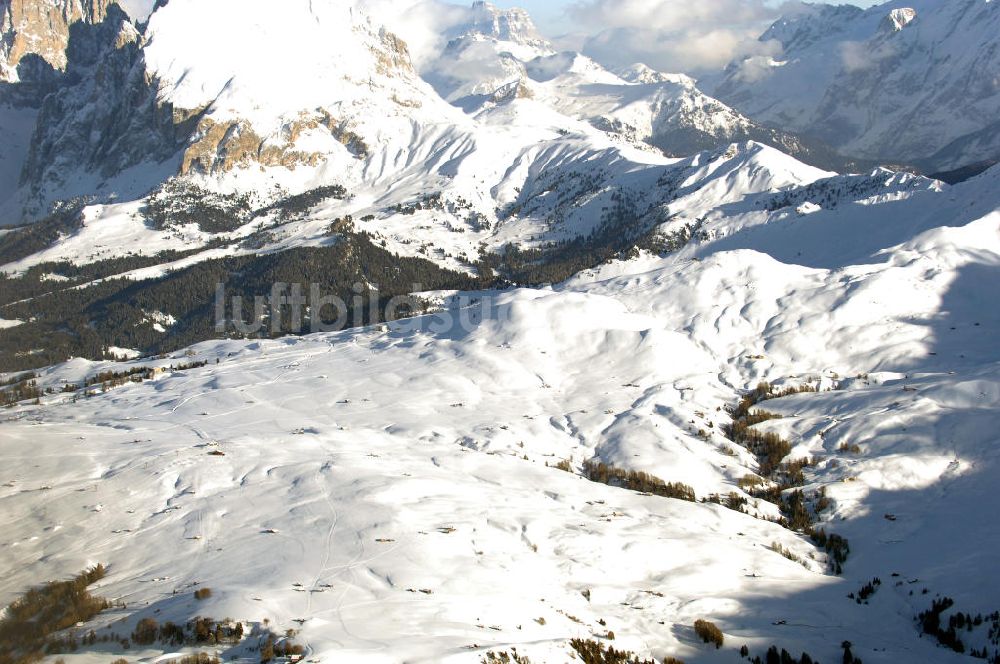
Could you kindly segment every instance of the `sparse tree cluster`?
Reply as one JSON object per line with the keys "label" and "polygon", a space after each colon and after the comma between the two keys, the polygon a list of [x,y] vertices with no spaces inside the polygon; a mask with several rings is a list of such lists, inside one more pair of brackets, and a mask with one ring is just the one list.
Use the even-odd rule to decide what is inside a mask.
{"label": "sparse tree cluster", "polygon": [[[599,641],[591,639],[577,639],[570,640],[570,645],[580,658],[584,664],[656,664],[654,659],[641,659],[631,651],[618,650]],[[673,660],[674,664],[684,664],[678,660]]]}
{"label": "sparse tree cluster", "polygon": [[178,659],[173,660],[168,664],[220,664],[220,661],[218,657],[204,653],[198,653],[196,654],[184,656]]}
{"label": "sparse tree cluster", "polygon": [[0,644],[4,645],[0,653],[0,664],[27,664],[35,661],[43,655],[76,650],[79,645],[74,635],[57,637],[56,634],[81,622],[85,622],[112,605],[107,600],[89,595],[88,587],[104,577],[106,572],[103,565],[98,565],[69,580],[52,582],[30,590],[7,607],[0,619]]}
{"label": "sparse tree cluster", "polygon": [[72,234],[81,228],[83,223],[81,214],[85,206],[89,201],[85,198],[79,198],[68,201],[57,203],[48,216],[34,223],[16,228],[0,236],[0,265],[11,263],[27,257],[50,246],[62,236]]}
{"label": "sparse tree cluster", "polygon": [[506,651],[490,651],[485,654],[481,660],[481,664],[531,664],[531,660],[528,657],[517,654],[516,648],[512,648],[510,652]]}
{"label": "sparse tree cluster", "polygon": [[588,459],[584,464],[583,468],[585,477],[590,480],[635,491],[695,502],[696,499],[694,489],[688,485],[678,482],[666,482],[660,478],[643,471],[626,470]]}
{"label": "sparse tree cluster", "polygon": [[31,373],[8,381],[8,385],[0,390],[0,406],[7,407],[12,406],[20,402],[28,400],[38,400],[44,393],[42,389],[38,387],[34,378],[35,374]]}
{"label": "sparse tree cluster", "polygon": [[804,186],[773,194],[763,202],[764,209],[771,212],[809,202],[816,204],[825,209],[835,209],[838,205],[862,199],[884,190],[890,180],[896,174],[886,170],[878,171],[868,175],[841,175],[822,179]]}
{"label": "sparse tree cluster", "polygon": [[721,630],[713,623],[706,620],[700,619],[695,621],[694,626],[694,630],[698,637],[704,642],[714,644],[717,649],[723,645],[724,641],[724,636]]}
{"label": "sparse tree cluster", "polygon": [[[763,381],[743,396],[735,406],[725,408],[731,417],[731,422],[723,427],[723,432],[728,438],[752,452],[758,460],[760,476],[748,474],[737,483],[751,495],[777,505],[782,514],[780,522],[785,527],[808,535],[812,541],[829,554],[831,568],[839,575],[850,551],[846,538],[813,527],[818,513],[826,509],[830,502],[823,489],[814,496],[812,510],[804,494],[798,487],[805,483],[803,470],[816,462],[809,458],[785,461],[792,448],[792,444],[775,433],[756,431],[755,425],[781,417],[775,413],[756,408],[757,404],[772,399],[802,393],[815,392],[817,388],[809,384],[778,389]],[[775,550],[793,560],[799,559],[782,547]]]}
{"label": "sparse tree cluster", "polygon": [[272,633],[267,633],[260,647],[260,664],[267,664],[279,657],[284,657],[299,656],[305,654],[305,648],[302,646],[293,642],[290,636],[280,639]]}
{"label": "sparse tree cluster", "polygon": [[954,614],[946,627],[941,624],[941,615],[954,606],[954,600],[949,597],[942,597],[932,601],[932,606],[918,615],[917,619],[923,633],[934,636],[940,644],[946,646],[959,653],[965,653],[965,646],[962,640],[958,635],[958,621]]}
{"label": "sparse tree cluster", "polygon": [[783,648],[779,650],[776,646],[772,645],[767,651],[763,658],[756,656],[750,659],[752,664],[815,664],[813,659],[809,654],[804,652],[797,658]]}
{"label": "sparse tree cluster", "polygon": [[231,232],[250,220],[251,210],[250,197],[246,194],[223,194],[209,191],[189,182],[178,179],[170,179],[162,186],[159,191],[148,199],[140,212],[149,226],[155,229],[161,229],[190,224],[196,224],[203,232],[213,234]]}
{"label": "sparse tree cluster", "polygon": [[253,216],[262,216],[276,211],[278,220],[283,222],[300,217],[324,201],[332,199],[339,200],[345,199],[348,195],[346,188],[338,184],[319,187],[296,195],[285,198],[257,212]]}
{"label": "sparse tree cluster", "polygon": [[876,577],[861,587],[861,589],[856,593],[852,592],[847,597],[855,600],[857,604],[868,604],[868,599],[873,595],[874,595],[881,585],[881,579]]}

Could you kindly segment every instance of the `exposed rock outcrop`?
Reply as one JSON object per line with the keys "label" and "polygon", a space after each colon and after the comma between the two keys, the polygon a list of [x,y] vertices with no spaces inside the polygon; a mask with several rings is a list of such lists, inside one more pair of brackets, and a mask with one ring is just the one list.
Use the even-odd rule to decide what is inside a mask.
{"label": "exposed rock outcrop", "polygon": [[[72,26],[66,48],[67,64],[60,87],[45,97],[40,109],[30,148],[21,173],[21,213],[27,220],[44,212],[53,200],[98,192],[104,180],[138,164],[161,162],[175,155],[185,144],[200,121],[200,114],[176,110],[158,98],[158,82],[147,75],[143,60],[142,37],[120,6],[109,6],[104,21],[98,24],[77,23]],[[87,174],[86,180],[80,177],[81,171]]]}
{"label": "exposed rock outcrop", "polygon": [[276,135],[261,137],[246,120],[235,120],[225,123],[219,123],[209,117],[202,118],[190,143],[184,152],[180,170],[181,175],[219,173],[254,164],[265,166],[280,166],[291,169],[299,165],[316,166],[323,160],[324,154],[296,149],[295,144],[308,131],[327,131],[356,157],[361,158],[367,154],[368,148],[360,138],[322,109],[312,115],[303,114],[299,119],[286,123]]}
{"label": "exposed rock outcrop", "polygon": [[115,0],[0,0],[0,81],[18,81],[17,67],[26,56],[34,53],[57,70],[64,70],[67,65],[66,49],[68,45],[71,26],[78,22],[93,24],[101,23],[105,19],[109,5],[113,4]]}
{"label": "exposed rock outcrop", "polygon": [[1000,32],[1000,4],[994,0],[950,0],[939,2],[877,4],[865,10],[849,6],[805,5],[792,15],[775,23],[760,39],[780,42],[784,53],[778,58],[751,57],[730,66],[713,95],[759,123],[823,140],[843,154],[884,163],[906,163],[920,166],[930,172],[997,160],[1000,155],[994,132],[986,130],[1000,112],[1000,54],[996,37]]}

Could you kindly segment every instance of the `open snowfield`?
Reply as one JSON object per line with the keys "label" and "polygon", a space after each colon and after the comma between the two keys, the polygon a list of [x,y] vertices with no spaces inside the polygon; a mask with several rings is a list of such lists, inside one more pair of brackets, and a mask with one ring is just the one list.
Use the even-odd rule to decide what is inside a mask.
{"label": "open snowfield", "polygon": [[[407,44],[381,25],[419,32],[419,18],[389,2],[170,1],[141,30],[120,17],[102,54],[40,110],[0,108],[0,216],[12,222],[58,198],[86,194],[79,213],[44,220],[39,231],[11,230],[0,277],[14,313],[0,317],[0,345],[23,367],[68,357],[37,355],[62,327],[83,338],[104,321],[118,326],[76,352],[118,361],[75,358],[38,370],[37,384],[50,390],[0,411],[0,607],[34,587],[103,563],[108,571],[89,591],[116,604],[69,631],[127,638],[142,619],[185,624],[200,616],[245,626],[246,639],[178,650],[256,664],[267,632],[293,631],[309,663],[481,664],[490,652],[518,652],[536,664],[577,663],[570,639],[591,639],[664,662],[732,663],[775,647],[828,664],[842,662],[844,640],[865,664],[968,662],[972,648],[1000,660],[1000,522],[994,508],[1000,463],[1000,165],[958,185],[887,169],[842,175],[811,166],[747,136],[792,150],[802,145],[699,92],[693,79],[636,65],[616,74],[580,53],[556,53],[524,15],[478,4],[441,35]],[[142,289],[200,263],[238,281],[252,262],[220,261],[310,247],[365,249],[384,247],[387,281],[405,256],[482,279],[391,286],[393,294],[413,290],[431,305],[424,316],[344,331],[264,340],[211,340],[155,358],[141,355],[206,338],[172,297]],[[873,43],[948,44],[946,14],[919,0],[920,18],[884,27],[874,9],[859,16],[849,36],[880,30]],[[171,663],[182,655],[165,642],[125,649],[112,639],[46,658],[46,664]],[[654,495],[588,479],[595,462],[689,486],[697,500]],[[941,646],[916,618],[945,596],[941,627],[960,612],[988,618],[960,632],[965,654]],[[830,87],[825,51],[784,67],[795,86]],[[775,106],[776,125],[805,129],[833,114]],[[563,280],[582,266],[592,266],[555,285],[470,292],[425,289]],[[754,435],[789,445],[781,467],[751,449]],[[850,542],[846,562],[807,536],[812,527]],[[217,280],[207,272],[173,291],[196,304]],[[725,633],[721,649],[700,641],[692,626],[704,618]],[[712,149],[659,152],[655,140],[679,136]],[[915,127],[937,133],[953,112],[950,101]],[[775,61],[762,89],[791,98]],[[954,10],[967,34],[987,34],[971,13]],[[772,394],[785,393],[731,417],[740,399]],[[143,372],[102,389],[99,372]],[[5,400],[29,383],[0,374]],[[888,121],[869,128],[874,141],[896,136]],[[789,523],[797,490],[807,525]],[[966,114],[952,128],[970,132],[982,119]],[[51,155],[26,172],[20,163],[35,153]],[[94,307],[72,308],[105,285]],[[912,94],[904,76],[886,94]],[[357,269],[374,293],[378,275]],[[754,119],[768,110],[742,99]]]}
{"label": "open snowfield", "polygon": [[[966,659],[920,636],[913,617],[940,594],[954,598],[959,611],[990,613],[999,607],[1000,589],[992,570],[1000,536],[992,506],[1000,425],[1000,366],[996,285],[1000,262],[998,218],[984,199],[962,225],[944,227],[909,213],[906,197],[884,208],[883,226],[838,237],[848,215],[822,211],[733,228],[664,260],[646,255],[586,272],[555,288],[476,294],[491,302],[444,311],[391,326],[268,341],[209,341],[171,359],[135,361],[127,366],[208,360],[208,365],[82,398],[57,394],[7,412],[2,434],[3,603],[33,584],[104,562],[110,573],[93,592],[127,604],[93,622],[127,634],[141,617],[180,621],[204,614],[295,629],[315,662],[478,662],[487,648],[515,648],[539,662],[572,661],[567,639],[615,634],[615,646],[691,662],[734,662],[741,644],[760,654],[772,643],[826,662],[838,660],[845,638],[865,662],[957,662]],[[583,461],[593,458],[691,485],[699,498],[732,491],[757,461],[721,435],[728,405],[761,379],[789,386],[811,383],[822,390],[769,401],[766,408],[785,417],[757,426],[781,433],[794,443],[791,458],[814,456],[804,490],[824,488],[831,501],[819,524],[850,539],[851,553],[841,576],[830,573],[824,551],[777,524],[716,505],[645,495],[588,481],[579,475]],[[113,365],[75,360],[44,372],[40,383],[59,387]],[[715,621],[727,636],[721,650],[699,643],[690,626],[699,618]],[[992,189],[992,172],[956,189],[966,201]],[[845,597],[877,575],[883,587],[864,605]],[[107,649],[64,657],[67,662],[103,662],[122,653]],[[973,648],[988,644],[984,626],[963,639]],[[131,649],[127,658],[153,662],[161,651]],[[253,660],[249,641],[221,654]],[[756,500],[758,516],[776,516],[774,505]],[[194,588],[211,587],[212,598],[196,602]],[[798,264],[788,255],[800,240],[805,258]],[[773,542],[789,549],[799,563],[771,550]],[[949,203],[949,191],[921,194]],[[572,473],[553,467],[569,459]]]}

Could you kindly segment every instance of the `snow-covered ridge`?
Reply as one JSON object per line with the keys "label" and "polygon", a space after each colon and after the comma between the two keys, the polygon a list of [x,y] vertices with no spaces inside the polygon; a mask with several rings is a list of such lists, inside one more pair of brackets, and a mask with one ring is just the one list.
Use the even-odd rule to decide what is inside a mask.
{"label": "snow-covered ridge", "polygon": [[[100,560],[111,566],[97,593],[130,599],[124,623],[94,620],[94,629],[129,631],[141,617],[180,621],[208,613],[295,630],[313,658],[349,655],[353,661],[425,660],[477,664],[488,650],[516,650],[536,662],[566,662],[571,638],[602,638],[614,630],[615,644],[648,656],[709,664],[747,644],[755,655],[774,645],[831,662],[846,639],[864,661],[961,662],[965,658],[920,635],[912,619],[939,594],[955,598],[957,610],[989,614],[998,591],[992,577],[968,573],[989,564],[999,535],[987,500],[999,471],[993,450],[1000,391],[994,280],[1000,257],[997,169],[956,187],[879,173],[854,180],[811,171],[812,193],[837,192],[840,202],[801,218],[792,207],[770,210],[734,190],[704,223],[709,233],[669,258],[645,255],[600,266],[556,287],[479,293],[465,300],[464,327],[456,308],[379,328],[274,340],[206,342],[170,357],[121,364],[74,361],[42,371],[41,385],[63,386],[105,370],[209,361],[203,368],[170,371],[87,398],[53,395],[13,411],[2,427],[9,478],[0,495],[13,524],[2,544],[19,564],[0,586],[4,599],[39,579],[58,577]],[[819,524],[849,539],[851,554],[840,577],[828,573],[825,554],[799,534],[726,507],[639,494],[581,479],[582,462],[594,459],[689,484],[699,497],[745,491],[739,480],[759,469],[755,458],[722,436],[727,406],[760,380],[822,389],[766,402],[766,410],[783,416],[761,426],[793,442],[792,458],[812,458],[802,491],[827,497]],[[796,161],[752,143],[658,168],[695,214],[697,195],[718,197],[726,182],[773,197],[773,188],[799,188]],[[695,639],[690,625],[700,618],[713,620],[726,635],[722,652]],[[865,604],[846,598],[877,576],[883,583]],[[968,648],[991,647],[983,626],[961,635]],[[191,597],[195,581],[213,594],[200,602]],[[250,656],[248,642],[226,654]]]}
{"label": "snow-covered ridge", "polygon": [[[620,77],[578,53],[557,53],[538,35],[526,14],[481,3],[467,11],[466,21],[450,26],[439,54],[428,59],[424,53],[415,71],[405,39],[388,31],[380,21],[386,14],[363,3],[295,3],[266,23],[255,17],[269,15],[270,5],[179,0],[155,10],[142,34],[119,10],[90,32],[79,34],[77,52],[85,55],[68,64],[72,74],[37,118],[33,147],[20,167],[14,159],[0,188],[0,213],[8,222],[39,218],[54,200],[91,196],[104,203],[139,199],[173,175],[189,176],[201,186],[225,191],[296,192],[331,183],[384,189],[415,177],[419,162],[402,160],[403,153],[424,154],[444,134],[467,155],[477,151],[484,161],[501,162],[508,156],[499,137],[510,135],[489,121],[495,105],[534,99],[549,108],[535,117],[523,112],[517,124],[527,132],[514,144],[522,149],[556,129],[564,132],[573,126],[600,150],[609,134],[615,142],[644,149],[653,146],[674,155],[685,155],[734,141],[759,140],[813,161],[825,163],[825,154],[784,133],[762,127],[699,91],[691,78],[634,67]],[[434,173],[424,173],[425,189],[437,189]]]}
{"label": "snow-covered ridge", "polygon": [[863,10],[850,6],[807,5],[775,24],[760,37],[762,41],[777,40],[785,53],[775,61],[756,58],[733,64],[713,94],[760,123],[812,135],[836,146],[845,155],[918,165],[930,171],[944,171],[996,158],[1000,153],[1000,145],[988,135],[973,143],[967,138],[981,132],[998,111],[1000,60],[993,45],[1000,23],[998,4],[989,0],[921,1],[894,0]]}
{"label": "snow-covered ridge", "polygon": [[[133,358],[119,361],[72,358],[2,387],[32,382],[43,391],[5,411],[0,425],[1,605],[38,583],[105,562],[109,573],[92,592],[125,603],[78,628],[128,636],[141,618],[185,624],[196,616],[229,616],[247,626],[247,639],[231,644],[102,643],[62,655],[68,664],[103,664],[116,657],[159,662],[198,650],[243,662],[260,661],[259,630],[295,631],[309,661],[483,664],[490,651],[514,652],[539,664],[578,661],[569,640],[594,639],[650,657],[704,664],[737,661],[740,646],[761,657],[772,645],[825,662],[842,661],[844,640],[866,664],[965,662],[968,657],[940,646],[914,619],[944,595],[957,601],[941,618],[999,610],[1000,579],[990,574],[1000,539],[994,503],[1000,418],[1000,272],[1000,166],[956,186],[886,168],[840,175],[789,156],[795,137],[765,128],[698,89],[696,81],[637,65],[620,72],[541,42],[526,15],[477,3],[434,59],[414,61],[404,40],[355,3],[173,0],[155,12],[144,34],[118,14],[88,33],[100,36],[68,70],[82,79],[47,98],[30,157],[39,200],[67,192],[99,196],[39,229],[55,238],[12,247],[3,241],[23,231],[0,232],[11,278],[41,272],[35,292],[0,321],[0,345],[17,335],[28,358],[50,339],[38,331],[47,292],[75,301],[97,292],[108,316],[54,308],[49,327],[86,336],[124,319],[127,330],[92,354]],[[247,267],[314,249],[321,257],[281,275],[328,273],[381,250],[388,275],[415,257],[468,276],[509,246],[533,267],[553,255],[580,271],[556,285],[466,292],[419,290],[429,313],[390,323],[297,337],[207,340],[169,352],[141,353],[131,341],[140,326],[156,340],[204,318],[211,294],[174,311],[148,295],[201,266],[208,288]],[[819,8],[813,18],[771,28],[794,61],[849,37],[855,19],[882,45],[926,37],[934,7],[928,0],[908,0],[894,29],[877,32],[887,11]],[[769,418],[749,428],[787,442],[787,476],[765,472],[766,455],[738,443],[729,410],[762,380],[791,395],[756,404]],[[587,461],[650,474],[690,490],[695,502],[589,481]],[[798,490],[811,525],[848,540],[850,553],[838,574],[832,551],[779,520]],[[990,618],[959,633],[965,648],[997,652]],[[725,635],[719,650],[696,637],[696,620],[712,620]],[[128,267],[99,278],[81,269],[99,262]],[[682,138],[702,148],[665,156]],[[126,297],[106,298],[117,275]],[[364,247],[346,229],[367,233]]]}

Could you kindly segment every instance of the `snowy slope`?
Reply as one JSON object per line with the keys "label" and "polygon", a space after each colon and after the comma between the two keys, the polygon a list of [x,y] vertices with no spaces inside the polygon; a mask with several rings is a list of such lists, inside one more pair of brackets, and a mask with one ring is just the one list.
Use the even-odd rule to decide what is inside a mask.
{"label": "snowy slope", "polygon": [[[649,230],[665,221],[688,222],[714,215],[748,224],[743,215],[754,212],[762,198],[788,189],[808,198],[811,183],[834,175],[805,165],[772,148],[753,143],[739,144],[679,161],[622,145],[584,122],[568,125],[576,131],[566,134],[566,118],[535,99],[523,99],[483,110],[474,118],[483,131],[455,143],[456,132],[444,126],[420,139],[427,147],[409,155],[394,187],[356,185],[347,199],[323,201],[302,217],[286,220],[271,212],[249,219],[236,231],[211,235],[192,225],[150,229],[136,202],[88,206],[79,228],[49,248],[3,266],[7,273],[19,273],[36,264],[66,260],[79,264],[139,253],[151,255],[164,250],[207,249],[185,260],[184,264],[225,254],[277,251],[299,246],[320,246],[329,241],[327,230],[333,219],[351,216],[357,229],[369,232],[401,256],[424,256],[442,265],[467,270],[482,244],[493,250],[512,242],[523,248],[585,236],[612,217],[616,197],[626,197],[635,216],[634,230]],[[410,214],[401,214],[393,207],[397,202],[412,203],[433,192],[441,195],[441,203],[427,206]],[[891,198],[901,187],[889,174],[870,185]],[[269,232],[266,243],[250,246],[242,242],[263,225]],[[902,177],[904,193],[915,184],[906,175]],[[856,195],[832,185],[838,197]],[[134,276],[151,277],[148,269]],[[923,186],[933,186],[929,180],[919,179]]]}
{"label": "snowy slope", "polygon": [[[771,644],[827,662],[840,661],[845,639],[866,664],[968,662],[920,632],[914,618],[939,596],[954,597],[957,611],[988,614],[1000,608],[1000,581],[991,573],[1000,534],[993,508],[1000,415],[997,278],[1000,267],[1000,166],[956,186],[886,169],[843,175],[815,168],[743,135],[760,127],[699,91],[691,80],[636,66],[615,74],[579,54],[552,52],[523,15],[478,3],[455,26],[442,53],[472,67],[468,76],[421,57],[383,27],[374,3],[268,3],[261,0],[173,0],[156,11],[143,35],[118,16],[83,86],[60,92],[41,111],[54,121],[33,140],[39,180],[102,195],[51,245],[0,267],[10,274],[62,259],[78,264],[173,249],[192,254],[121,274],[139,282],[221,256],[258,255],[336,242],[330,224],[347,218],[389,251],[469,272],[480,250],[559,248],[562,241],[612,234],[627,249],[555,286],[466,293],[424,292],[433,313],[381,326],[279,339],[206,341],[169,355],[114,362],[75,359],[39,370],[38,384],[54,391],[6,410],[0,423],[1,605],[35,584],[103,562],[110,571],[93,592],[124,603],[79,628],[128,634],[141,618],[183,623],[197,616],[228,616],[254,629],[295,630],[309,661],[480,663],[488,650],[516,650],[540,664],[576,661],[568,640],[591,637],[660,661],[673,656],[691,664],[737,661],[740,645],[761,656]],[[763,461],[724,435],[729,408],[758,383],[816,388],[762,404],[777,417],[755,426],[789,440],[791,461],[809,458],[800,485],[820,527],[849,539],[851,554],[837,575],[828,552],[778,522],[779,507],[747,491]],[[147,187],[177,172],[206,199],[236,191],[254,193],[234,228],[211,233],[192,223],[157,226],[143,216]],[[889,39],[921,29],[927,6],[912,14],[820,9],[817,20],[775,25],[771,34],[801,58],[852,33],[824,28],[857,20]],[[641,493],[585,480],[584,463],[594,460],[689,485],[701,503]],[[122,648],[104,643],[61,656],[69,664],[173,660],[168,646]],[[734,143],[671,159],[648,144],[680,127]],[[157,367],[152,379],[116,387],[78,387],[97,372]],[[331,183],[345,188],[288,216],[267,204]],[[260,661],[256,635],[235,646],[201,648],[244,663]],[[691,627],[698,618],[714,621],[726,635],[721,650],[701,643]],[[960,634],[967,648],[998,650],[988,623]],[[847,597],[877,576],[883,583],[866,604]],[[742,513],[705,499],[731,494],[748,501]],[[0,321],[0,335],[32,325],[26,316]],[[170,311],[146,312],[161,329],[177,323]],[[46,287],[60,289],[61,275],[46,274]],[[121,99],[136,101],[136,111],[122,115]]]}
{"label": "snowy slope", "polygon": [[[828,149],[761,126],[702,93],[691,79],[635,67],[622,78],[577,53],[555,53],[522,12],[477,3],[442,33],[439,52],[426,44],[425,24],[393,21],[390,10],[376,2],[295,4],[275,13],[269,4],[198,3],[181,1],[158,8],[145,27],[133,25],[119,9],[109,11],[104,22],[86,31],[76,31],[68,51],[68,83],[59,88],[38,117],[27,156],[14,140],[8,169],[19,176],[21,188],[0,205],[0,217],[6,223],[38,219],[55,200],[89,196],[102,203],[135,201],[177,175],[213,190],[251,192],[264,202],[333,183],[387,193],[420,176],[422,194],[438,190],[449,174],[403,156],[454,150],[462,158],[478,151],[480,160],[510,166],[509,155],[529,148],[540,132],[576,127],[595,139],[587,149],[604,149],[605,137],[578,127],[579,120],[625,144],[683,156],[736,141],[759,140],[814,163],[831,164]],[[546,112],[509,150],[498,129],[471,116],[512,101],[535,98],[560,116]],[[384,24],[398,25],[421,46],[416,61],[404,40],[385,29]],[[400,191],[388,205],[405,204],[412,191]],[[457,195],[474,200],[479,196],[462,184]],[[488,215],[493,207],[483,205],[476,212]]]}
{"label": "snowy slope", "polygon": [[[743,642],[760,654],[772,643],[831,662],[845,639],[866,662],[965,662],[917,633],[912,619],[939,594],[955,598],[960,611],[991,613],[1000,594],[993,578],[969,571],[987,569],[1000,538],[988,498],[997,473],[995,449],[1000,391],[995,284],[1000,257],[999,171],[995,170],[951,189],[922,180],[844,179],[816,172],[808,188],[817,202],[806,215],[796,200],[731,217],[718,211],[703,221],[706,234],[670,258],[644,256],[591,270],[556,288],[475,294],[465,307],[378,328],[282,340],[207,342],[156,365],[206,358],[210,364],[73,402],[60,394],[14,410],[3,424],[5,483],[1,499],[12,524],[1,544],[16,564],[1,586],[5,601],[28,584],[104,560],[112,571],[97,591],[127,601],[127,609],[95,620],[97,629],[122,616],[121,632],[143,616],[180,620],[207,613],[302,630],[298,638],[318,660],[478,662],[486,648],[512,648],[542,663],[567,661],[569,637],[616,634],[615,644],[649,655],[698,662],[729,661]],[[817,384],[824,390],[767,402],[767,409],[785,416],[764,425],[794,441],[793,457],[814,456],[804,489],[824,488],[831,503],[820,523],[850,538],[852,552],[842,576],[832,576],[812,543],[774,524],[712,504],[695,504],[602,486],[550,466],[567,458],[575,472],[590,457],[690,484],[699,496],[738,490],[736,481],[756,469],[755,459],[720,435],[727,405],[760,379],[786,385]],[[679,163],[676,172],[718,183],[793,168],[795,162],[763,147]],[[78,360],[45,371],[42,384],[61,385],[110,367]],[[699,644],[690,628],[698,617],[714,620],[727,635],[721,652]],[[884,585],[866,605],[845,598],[877,575]],[[66,656],[67,662],[103,662],[113,650]],[[209,601],[190,600],[194,582],[214,589]],[[987,645],[985,627],[962,638],[972,647]],[[795,563],[769,549],[776,541],[803,560]],[[250,657],[249,642],[226,654]],[[756,196],[735,194],[729,206]]]}
{"label": "snowy slope", "polygon": [[[413,155],[397,186],[388,191],[359,185],[347,199],[326,201],[290,221],[271,213],[249,219],[233,233],[207,234],[193,225],[150,229],[136,202],[87,207],[80,227],[52,247],[3,266],[7,273],[21,273],[36,264],[66,260],[79,264],[139,253],[152,256],[159,251],[205,249],[183,260],[130,273],[131,278],[150,279],[167,270],[226,255],[263,253],[305,246],[322,246],[329,241],[328,227],[333,220],[351,215],[357,228],[368,232],[400,256],[425,257],[445,267],[468,271],[482,246],[493,252],[510,243],[525,249],[586,236],[608,224],[622,224],[636,238],[653,231],[667,236],[695,231],[702,238],[717,238],[777,220],[799,219],[802,207],[816,206],[821,220],[829,213],[832,223],[874,224],[868,220],[897,212],[884,204],[926,193],[941,193],[946,186],[925,178],[879,170],[867,176],[840,176],[805,165],[770,147],[754,143],[736,144],[681,160],[665,158],[621,145],[582,121],[572,126],[576,131],[565,136],[565,118],[535,99],[522,99],[480,111],[475,120],[490,131],[481,133],[474,142],[445,145],[451,132],[429,137],[436,151]],[[439,193],[441,202],[403,215],[392,206],[398,201],[419,202],[427,193]],[[924,198],[912,208],[922,215],[939,214],[946,198],[937,196],[929,207]],[[262,227],[268,230],[266,241],[246,245],[245,240]],[[428,183],[428,166],[446,169]],[[774,245],[783,244],[785,235],[774,234]],[[850,205],[844,214],[837,206]]]}
{"label": "snowy slope", "polygon": [[838,146],[843,154],[894,162],[920,163],[930,170],[946,170],[995,158],[1000,151],[995,130],[989,140],[948,147],[953,143],[982,130],[996,117],[1000,96],[996,83],[1000,65],[994,41],[1000,24],[1000,8],[989,0],[957,0],[943,3],[936,0],[892,1],[861,11],[851,7],[807,6],[777,23],[760,37],[762,41],[777,40],[785,51],[778,60],[755,59],[733,64],[713,94],[758,122],[812,135]]}

